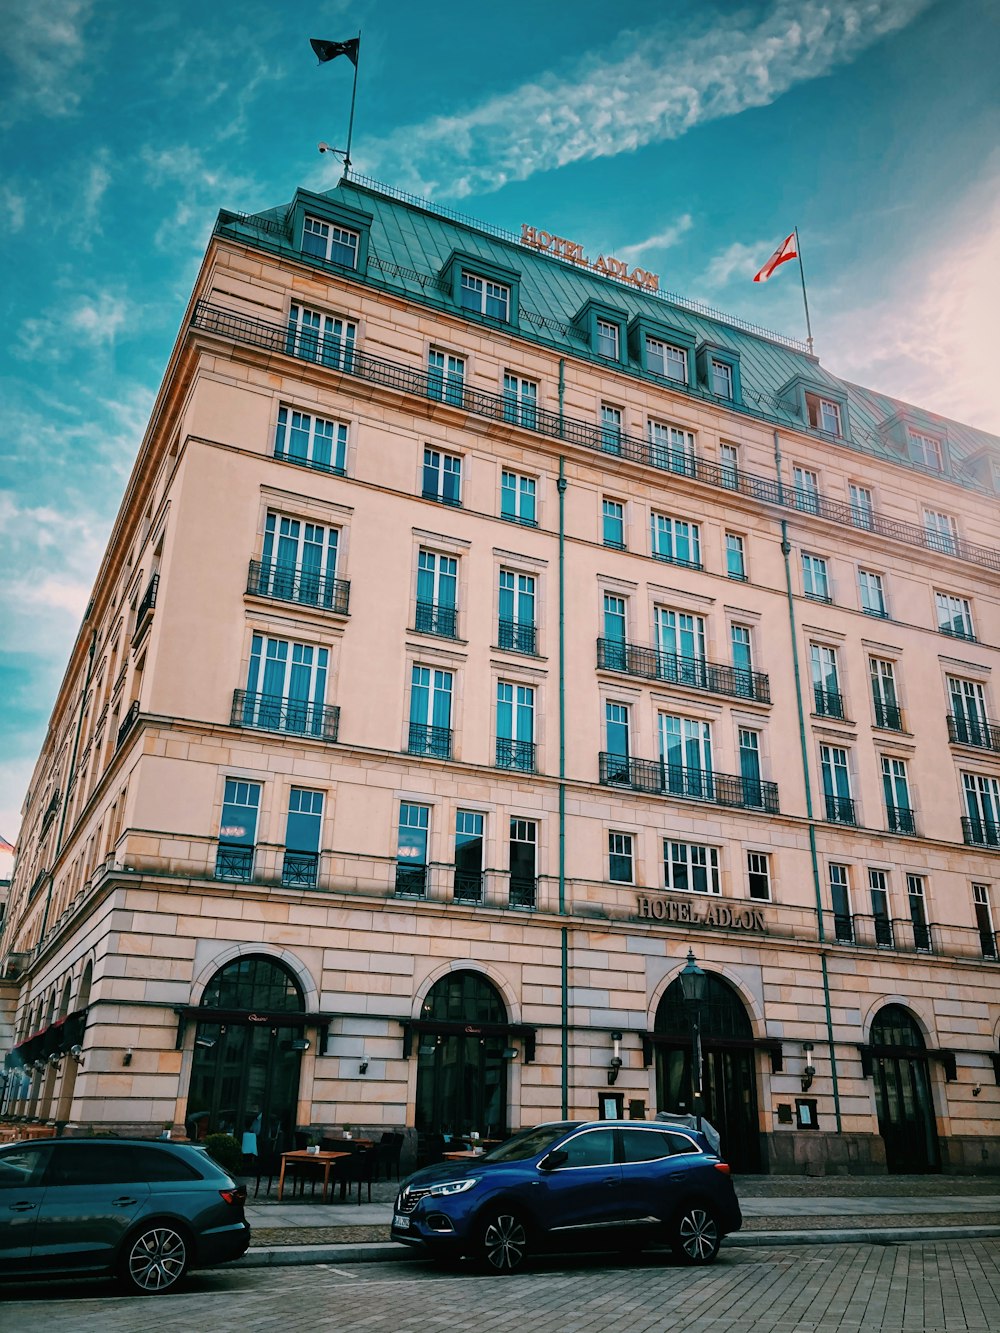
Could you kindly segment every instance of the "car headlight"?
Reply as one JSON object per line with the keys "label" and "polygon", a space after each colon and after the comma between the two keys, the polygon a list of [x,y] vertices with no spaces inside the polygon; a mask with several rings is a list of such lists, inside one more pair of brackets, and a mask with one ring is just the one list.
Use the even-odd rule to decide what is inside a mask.
{"label": "car headlight", "polygon": [[467,1177],[460,1180],[451,1181],[433,1185],[428,1192],[431,1196],[439,1197],[459,1194],[467,1191],[480,1182],[478,1177]]}

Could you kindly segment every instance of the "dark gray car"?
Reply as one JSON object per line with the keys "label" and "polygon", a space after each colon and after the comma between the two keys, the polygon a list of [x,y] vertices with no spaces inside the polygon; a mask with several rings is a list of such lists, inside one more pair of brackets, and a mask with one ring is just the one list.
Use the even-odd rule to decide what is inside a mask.
{"label": "dark gray car", "polygon": [[164,1141],[83,1138],[36,1141],[0,1146],[0,1278],[39,1279],[48,1276],[115,1274],[135,1293],[156,1294],[175,1288],[189,1268],[210,1266],[240,1257],[249,1246],[250,1230],[244,1214],[245,1191],[201,1147]]}

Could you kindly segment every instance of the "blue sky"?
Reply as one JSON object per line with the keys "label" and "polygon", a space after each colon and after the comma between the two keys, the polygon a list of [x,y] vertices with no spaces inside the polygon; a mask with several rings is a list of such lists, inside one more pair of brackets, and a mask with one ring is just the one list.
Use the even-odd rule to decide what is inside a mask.
{"label": "blue sky", "polygon": [[0,238],[5,252],[0,304],[6,335],[0,346],[0,686],[0,834],[15,838],[21,802],[76,630],[217,208],[258,209],[286,201],[298,184],[323,189],[335,183],[336,163],[315,151],[319,139],[344,143],[352,68],[344,58],[318,67],[307,38],[362,36],[354,168],[516,231],[526,221],[658,272],[662,286],[800,338],[805,331],[794,265],[762,287],[749,279],[794,224],[802,237],[817,350],[831,371],[1000,433],[1000,380],[993,363],[1000,292],[1000,131],[996,72],[1000,55],[1000,7],[992,0],[658,0],[550,0],[542,6],[471,6],[464,0],[308,3],[304,0],[170,0],[143,8],[123,0],[0,0]]}

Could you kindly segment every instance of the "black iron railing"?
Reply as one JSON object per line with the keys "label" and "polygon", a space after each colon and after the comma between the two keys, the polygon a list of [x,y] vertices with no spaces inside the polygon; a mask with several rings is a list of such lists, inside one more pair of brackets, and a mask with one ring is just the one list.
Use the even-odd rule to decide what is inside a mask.
{"label": "black iron railing", "polygon": [[496,767],[504,769],[512,769],[530,773],[535,772],[535,743],[507,738],[496,737]]}
{"label": "black iron railing", "polygon": [[158,586],[160,578],[159,574],[153,574],[151,578],[141,601],[138,606],[136,614],[136,632],[142,627],[146,617],[155,607],[156,603]]}
{"label": "black iron railing", "polygon": [[722,806],[763,810],[768,813],[779,813],[778,786],[773,782],[671,764],[661,760],[644,760],[601,751],[599,758],[599,781],[605,785],[620,785],[646,793],[702,801]]}
{"label": "black iron railing", "polygon": [[[914,951],[922,952],[933,952],[932,930],[930,924],[919,920],[911,920],[910,924]],[[899,937],[899,932],[897,932],[897,940]]]}
{"label": "black iron railing", "polygon": [[427,867],[423,865],[418,866],[396,865],[395,889],[396,895],[418,898],[422,898],[426,895],[427,873]]}
{"label": "black iron railing", "polygon": [[457,607],[450,605],[424,601],[416,601],[414,627],[416,631],[451,638],[456,637]]}
{"label": "black iron railing", "polygon": [[904,731],[901,710],[897,704],[888,702],[876,696],[874,698],[875,725],[880,728],[898,731]]}
{"label": "black iron railing", "polygon": [[910,835],[915,835],[917,831],[916,827],[915,812],[912,808],[886,804],[887,828],[889,832]]}
{"label": "black iron railing", "polygon": [[770,703],[769,677],[765,674],[700,658],[686,657],[613,639],[599,638],[597,642],[597,668],[649,679],[684,685],[723,695]]}
{"label": "black iron railing", "polygon": [[934,952],[933,926],[929,923],[916,921],[911,918],[892,919],[885,916],[833,913],[833,939],[836,943],[849,945],[889,947],[906,952]]}
{"label": "black iron railing", "polygon": [[500,619],[498,623],[498,647],[504,649],[532,655],[536,654],[536,626],[532,623]]}
{"label": "black iron railing", "polygon": [[895,947],[894,922],[887,916],[876,915],[872,918],[875,938],[875,942],[878,946],[891,948]]}
{"label": "black iron railing", "polygon": [[[270,353],[281,353],[312,361],[318,360],[315,349],[289,336],[288,326],[274,324],[202,301],[197,303],[192,319],[193,328],[225,336]],[[441,396],[441,377],[337,345],[327,360],[331,368],[390,389],[435,400]],[[757,477],[710,460],[691,456],[685,466],[685,474],[700,482],[739,493],[766,504],[801,510],[795,488],[768,478]],[[936,551],[922,526],[885,518],[879,514],[819,496],[807,511],[838,525],[858,528],[928,550]],[[605,453],[605,431],[597,424],[576,420],[538,407],[534,409],[533,432]],[[509,422],[509,399],[462,385],[444,389],[446,400],[468,412],[497,422]],[[672,452],[645,440],[621,434],[617,453],[628,460],[671,471]],[[1000,552],[960,539],[955,539],[953,555],[965,561],[1000,571]],[[795,428],[807,429],[800,421]]]}
{"label": "black iron railing", "polygon": [[331,577],[295,566],[268,561],[250,560],[246,593],[258,596],[305,605],[340,615],[348,615],[350,588],[349,581]]}
{"label": "black iron railing", "polygon": [[134,725],[138,718],[140,709],[138,699],[132,702],[126,713],[118,729],[116,740],[116,749],[120,747],[127,735]]}
{"label": "black iron railing", "polygon": [[1000,752],[1000,727],[985,720],[972,716],[948,714],[947,718],[949,739],[952,742]]}
{"label": "black iron railing", "polygon": [[483,876],[481,871],[463,871],[455,870],[453,892],[454,900],[458,902],[477,903],[483,902]]}
{"label": "black iron railing", "polygon": [[509,890],[509,905],[514,908],[529,909],[536,907],[537,893],[537,878],[512,873],[510,877]]}
{"label": "black iron railing", "polygon": [[839,692],[830,690],[814,685],[813,689],[814,697],[814,711],[816,715],[838,719],[843,719],[845,715],[842,696]]}
{"label": "black iron railing", "polygon": [[408,750],[410,754],[430,756],[449,760],[452,756],[452,732],[450,728],[446,728],[411,722],[409,725]]}
{"label": "black iron railing", "polygon": [[335,743],[338,735],[340,710],[338,706],[327,706],[283,696],[255,693],[237,689],[234,693],[231,721],[233,726],[291,734]]}
{"label": "black iron railing", "polygon": [[346,471],[344,467],[333,463],[325,463],[314,458],[297,454],[276,447],[273,456],[276,460],[292,463],[296,465],[336,476],[346,476]]}
{"label": "black iron railing", "polygon": [[857,820],[855,803],[852,798],[824,793],[826,822],[857,826]]}
{"label": "black iron railing", "polygon": [[290,887],[302,887],[313,888],[317,885],[319,862],[319,855],[315,852],[296,851],[289,849],[284,854],[282,870],[282,885]]}
{"label": "black iron railing", "polygon": [[254,848],[220,843],[216,853],[215,879],[239,882],[251,882],[253,870]]}
{"label": "black iron railing", "polygon": [[1000,846],[1000,821],[987,818],[962,816],[963,839],[966,845],[981,846]]}

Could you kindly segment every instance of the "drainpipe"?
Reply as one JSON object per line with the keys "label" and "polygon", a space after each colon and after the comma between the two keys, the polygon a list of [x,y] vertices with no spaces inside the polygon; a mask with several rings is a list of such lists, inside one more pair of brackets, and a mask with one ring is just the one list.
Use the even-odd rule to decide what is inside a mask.
{"label": "drainpipe", "polygon": [[[558,582],[558,660],[559,736],[558,838],[559,915],[566,916],[565,855],[566,851],[565,680],[565,496],[568,485],[565,475],[565,459],[560,455],[557,488],[559,500],[558,511],[559,533]],[[568,928],[563,924],[561,931],[561,1111],[563,1120],[568,1118],[569,1080],[569,1039],[568,972],[569,950]],[[563,419],[565,382],[565,361],[561,357],[559,365],[559,415],[561,432]]]}
{"label": "drainpipe", "polygon": [[[801,757],[806,803],[809,843],[822,977],[827,1035],[830,1054],[832,1086],[837,1133],[843,1132],[831,1005],[823,916],[822,897],[811,788],[806,730],[790,564],[791,545],[788,539],[787,520],[781,519],[781,549],[784,561],[786,592],[792,650]],[[776,467],[780,470],[780,455],[777,430],[774,434]]]}
{"label": "drainpipe", "polygon": [[[81,696],[78,718],[72,753],[66,776],[65,792],[52,861],[53,868],[61,850],[68,811],[69,797],[72,776],[75,771],[87,695],[91,678],[96,646],[96,630],[93,629],[89,648],[86,674]],[[42,925],[39,937],[39,945],[44,941],[50,912],[54,881],[54,877],[50,872]]]}

